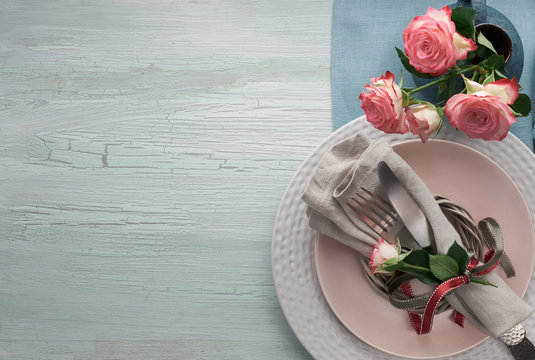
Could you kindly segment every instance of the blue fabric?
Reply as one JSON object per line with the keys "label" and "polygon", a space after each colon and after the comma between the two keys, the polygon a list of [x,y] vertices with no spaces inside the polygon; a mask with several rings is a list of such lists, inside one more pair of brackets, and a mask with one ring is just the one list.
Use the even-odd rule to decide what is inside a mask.
{"label": "blue fabric", "polygon": [[[407,1],[401,2],[389,0],[335,0],[333,8],[331,67],[332,100],[333,114],[333,130],[337,129],[346,123],[364,114],[360,106],[359,95],[370,80],[370,76],[378,77],[388,70],[395,74],[397,83],[402,66],[393,47],[403,48],[402,32],[414,17],[425,13],[428,7],[438,8],[456,1]],[[535,43],[531,38],[535,31],[535,3],[531,0],[504,1],[487,1],[487,5],[494,8],[502,13],[513,22],[522,40],[525,56],[523,73],[520,82],[523,91],[535,99],[534,71],[535,67]],[[510,131],[533,150],[533,124],[531,116],[519,118]],[[404,86],[413,86],[412,76],[404,70]]]}

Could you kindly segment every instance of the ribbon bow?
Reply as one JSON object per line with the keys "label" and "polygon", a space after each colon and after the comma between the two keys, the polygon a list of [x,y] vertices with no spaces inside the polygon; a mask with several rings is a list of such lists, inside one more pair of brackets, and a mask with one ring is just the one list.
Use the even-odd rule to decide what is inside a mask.
{"label": "ribbon bow", "polygon": [[[412,291],[409,281],[413,276],[409,274],[402,275],[392,282],[388,290],[391,303],[398,308],[408,310],[409,317],[414,328],[418,334],[428,334],[431,330],[434,315],[441,300],[449,293],[472,281],[480,283],[485,283],[480,280],[476,280],[474,277],[482,276],[489,273],[493,270],[501,263],[507,277],[511,277],[515,275],[514,268],[505,254],[503,248],[503,239],[501,230],[497,222],[490,217],[480,221],[478,225],[490,250],[485,254],[483,264],[478,266],[479,262],[477,258],[473,257],[469,260],[462,275],[457,276],[443,282],[431,293],[419,297],[415,297]],[[460,326],[464,327],[464,315],[457,311],[454,311],[453,316],[454,321]],[[398,288],[410,299],[399,299],[392,296],[393,292]],[[413,311],[422,308],[424,313],[420,314]]]}

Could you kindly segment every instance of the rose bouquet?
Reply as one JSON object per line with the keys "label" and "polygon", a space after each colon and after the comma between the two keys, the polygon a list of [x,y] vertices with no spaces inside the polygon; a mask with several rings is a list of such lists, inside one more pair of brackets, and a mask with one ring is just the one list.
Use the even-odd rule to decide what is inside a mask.
{"label": "rose bouquet", "polygon": [[[430,7],[425,15],[415,17],[403,32],[404,50],[396,48],[401,63],[408,72],[420,78],[427,79],[427,83],[418,87],[408,88],[402,87],[402,79],[398,85],[390,71],[378,78],[371,78],[371,84],[366,85],[359,98],[367,119],[374,127],[387,133],[405,133],[409,131],[420,136],[421,140],[425,143],[431,135],[438,133],[442,125],[442,120],[445,115],[452,125],[465,133],[470,137],[488,140],[503,140],[517,117],[527,116],[531,110],[531,99],[525,94],[519,94],[519,85],[516,78],[508,79],[505,67],[506,62],[504,56],[497,53],[493,45],[475,26],[475,10],[464,7],[451,8],[446,6],[439,10]],[[419,99],[416,95],[422,91],[436,86],[439,100],[435,103]]]}

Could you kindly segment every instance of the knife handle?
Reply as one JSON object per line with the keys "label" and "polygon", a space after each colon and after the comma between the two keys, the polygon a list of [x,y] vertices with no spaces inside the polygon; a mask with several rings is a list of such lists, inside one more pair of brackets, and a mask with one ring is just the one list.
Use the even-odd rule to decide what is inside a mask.
{"label": "knife handle", "polygon": [[526,333],[525,329],[522,325],[518,324],[511,329],[500,336],[501,340],[506,344],[509,349],[515,360],[535,360],[535,345],[526,337]]}
{"label": "knife handle", "polygon": [[509,349],[513,356],[515,360],[535,360],[535,347],[531,341],[526,338],[524,338],[521,342],[515,345],[508,346]]}

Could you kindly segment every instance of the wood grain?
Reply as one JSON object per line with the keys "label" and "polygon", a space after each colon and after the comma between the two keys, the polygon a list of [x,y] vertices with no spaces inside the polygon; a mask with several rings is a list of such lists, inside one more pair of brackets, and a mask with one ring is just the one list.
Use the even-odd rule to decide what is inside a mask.
{"label": "wood grain", "polygon": [[329,78],[331,1],[153,1],[31,1],[3,2],[0,6],[0,259],[0,359],[309,359],[289,328],[280,309],[274,289],[270,261],[271,231],[280,198],[296,169],[309,152],[331,131]]}

